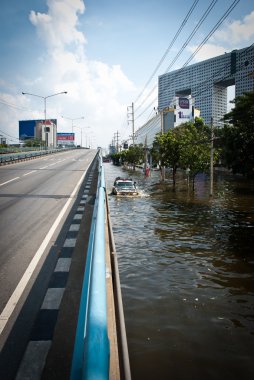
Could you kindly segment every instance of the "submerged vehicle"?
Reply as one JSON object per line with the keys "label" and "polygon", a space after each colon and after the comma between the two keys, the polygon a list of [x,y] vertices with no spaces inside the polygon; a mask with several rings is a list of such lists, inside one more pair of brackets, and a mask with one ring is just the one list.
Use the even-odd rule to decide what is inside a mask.
{"label": "submerged vehicle", "polygon": [[112,190],[112,194],[117,195],[138,195],[138,191],[136,186],[136,182],[129,178],[125,178],[117,177],[114,182],[114,184]]}

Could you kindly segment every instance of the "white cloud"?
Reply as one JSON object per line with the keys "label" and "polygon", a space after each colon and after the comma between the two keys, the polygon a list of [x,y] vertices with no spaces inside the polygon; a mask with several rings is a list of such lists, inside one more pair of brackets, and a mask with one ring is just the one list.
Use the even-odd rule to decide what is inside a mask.
{"label": "white cloud", "polygon": [[[226,51],[226,49],[222,46],[215,44],[207,43],[201,48],[195,56],[193,60],[197,62],[201,61],[217,56],[224,54]],[[188,50],[192,53],[194,53],[197,48],[197,46],[190,46]]]}
{"label": "white cloud", "polygon": [[83,34],[76,29],[79,14],[84,13],[85,9],[83,1],[79,0],[62,0],[58,1],[54,0],[48,0],[47,2],[49,9],[48,14],[43,14],[32,10],[29,17],[30,21],[36,28],[39,36],[46,44],[49,49],[63,48],[67,44],[85,44],[85,38]]}
{"label": "white cloud", "polygon": [[[37,33],[46,46],[47,52],[47,59],[45,63],[46,71],[41,75],[40,88],[36,82],[34,89],[38,88],[42,91],[53,93],[63,91],[68,91],[68,95],[61,95],[61,99],[52,99],[47,102],[47,116],[53,118],[56,110],[67,119],[58,119],[58,129],[62,131],[70,131],[71,122],[67,118],[77,118],[81,116],[85,116],[85,121],[80,120],[74,123],[78,126],[90,126],[90,131],[94,132],[96,144],[105,147],[109,144],[115,133],[126,120],[126,103],[133,97],[136,90],[133,84],[123,72],[120,65],[114,65],[110,66],[102,62],[89,60],[85,52],[86,38],[78,29],[78,15],[85,12],[84,2],[80,0],[48,0],[48,10],[47,14],[31,11],[29,19],[36,29]],[[62,105],[56,108],[55,103]],[[75,132],[80,135],[78,128]]]}
{"label": "white cloud", "polygon": [[[83,128],[83,136],[87,135],[86,140],[93,137],[95,146],[107,147],[117,130],[127,124],[126,103],[135,96],[136,90],[133,84],[123,72],[120,65],[109,65],[103,62],[90,60],[86,55],[85,49],[86,45],[86,39],[84,34],[78,30],[80,15],[85,12],[84,2],[80,0],[47,0],[48,9],[47,13],[38,13],[33,10],[30,14],[29,19],[42,42],[41,47],[41,53],[39,57],[34,57],[34,64],[40,63],[37,76],[31,71],[31,76],[24,78],[19,78],[13,93],[25,92],[40,95],[42,99],[32,96],[17,95],[12,98],[7,98],[5,93],[0,94],[0,98],[5,102],[3,106],[6,110],[2,119],[6,131],[13,136],[18,136],[18,121],[28,119],[41,119],[44,114],[44,104],[43,97],[67,90],[67,95],[63,94],[47,99],[47,118],[58,118],[58,132],[70,132],[72,124],[69,119],[77,119],[84,115],[84,120],[75,120],[74,125],[79,128],[73,130],[78,138],[76,143],[80,143],[80,128]],[[6,87],[10,88],[10,84],[6,83]],[[11,105],[16,105],[17,109]]]}
{"label": "white cloud", "polygon": [[[254,11],[253,11],[241,20],[236,20],[232,22],[229,22],[224,25],[214,33],[209,42],[204,45],[201,49],[195,56],[194,61],[200,61],[214,57],[233,50],[234,49],[242,48],[247,46],[252,43],[253,38],[254,34]],[[195,46],[192,45],[187,49],[192,53],[197,49],[197,45]]]}
{"label": "white cloud", "polygon": [[218,41],[225,43],[227,46],[229,42],[231,46],[237,46],[237,44],[247,42],[253,38],[254,34],[254,10],[251,13],[243,18],[243,20],[236,20],[231,23],[227,23],[225,27],[218,31],[214,33],[213,39],[215,42]]}

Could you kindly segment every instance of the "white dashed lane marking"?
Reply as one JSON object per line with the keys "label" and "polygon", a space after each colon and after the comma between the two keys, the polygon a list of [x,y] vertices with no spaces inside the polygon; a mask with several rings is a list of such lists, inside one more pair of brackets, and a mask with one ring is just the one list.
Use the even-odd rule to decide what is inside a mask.
{"label": "white dashed lane marking", "polygon": [[0,184],[0,186],[2,186],[6,184],[16,180],[20,178],[21,177],[16,177],[10,180]]}
{"label": "white dashed lane marking", "polygon": [[24,177],[36,172],[38,170],[35,170],[31,171],[27,173],[23,174],[23,178]]}
{"label": "white dashed lane marking", "polygon": [[[39,315],[42,319],[38,318],[37,324],[37,328],[32,336],[30,341],[27,346],[19,371],[16,377],[16,380],[31,379],[39,380],[43,371],[48,353],[53,340],[48,338],[53,335],[53,326],[51,332],[45,333],[43,326],[40,326],[41,320],[45,321],[45,317],[49,324],[52,317],[53,318],[58,311],[65,291],[65,286],[61,287],[61,282],[56,284],[59,287],[49,287],[43,301]],[[73,218],[73,222],[69,228],[69,237],[67,236],[64,242],[63,249],[74,249],[78,238],[73,238],[73,236],[77,236],[80,229],[80,223],[85,210],[85,204],[92,198],[88,195],[90,188],[90,183],[93,176],[89,174],[89,179],[86,186],[78,207]],[[68,276],[70,269],[72,258],[70,257],[59,257],[52,278],[58,279],[59,278],[63,279],[63,276]],[[55,165],[57,163],[54,163],[39,169],[46,169],[47,167]],[[28,175],[32,173],[32,172],[25,174]],[[14,180],[20,177],[13,179]]]}

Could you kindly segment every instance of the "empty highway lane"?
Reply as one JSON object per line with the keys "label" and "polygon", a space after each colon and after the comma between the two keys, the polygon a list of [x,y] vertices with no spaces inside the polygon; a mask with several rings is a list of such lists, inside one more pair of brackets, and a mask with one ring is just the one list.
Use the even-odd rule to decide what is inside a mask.
{"label": "empty highway lane", "polygon": [[5,335],[22,305],[37,273],[45,260],[56,239],[58,234],[74,203],[81,184],[89,167],[97,154],[96,150],[77,149],[11,165],[0,167],[0,334]]}

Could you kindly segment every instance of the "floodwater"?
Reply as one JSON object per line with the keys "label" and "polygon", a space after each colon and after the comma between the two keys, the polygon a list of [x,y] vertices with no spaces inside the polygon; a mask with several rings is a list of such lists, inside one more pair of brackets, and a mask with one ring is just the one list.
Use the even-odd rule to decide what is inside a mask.
{"label": "floodwater", "polygon": [[247,380],[254,379],[254,251],[253,247],[254,235],[254,183],[249,183],[241,178],[236,179],[225,175],[215,175],[214,198],[209,198],[209,182],[203,175],[197,178],[195,193],[188,191],[185,178],[179,179],[178,187],[174,193],[170,184],[166,187],[159,185],[159,172],[152,172],[151,177],[145,178],[141,171],[131,172],[107,163],[104,166],[109,194],[115,176],[130,176],[136,180],[142,192],[141,197],[131,198],[120,198],[109,195],[109,203],[120,274],[131,368],[133,380],[168,380],[203,379],[210,380]]}

